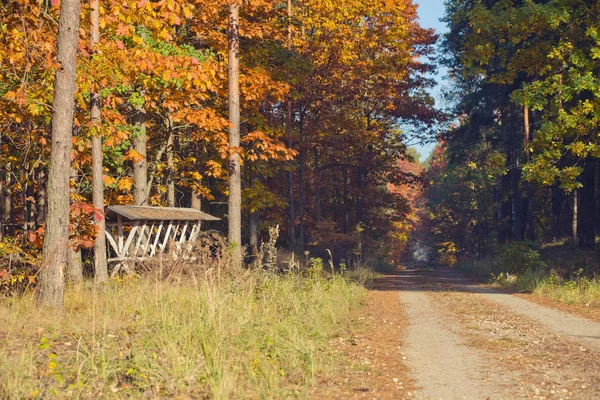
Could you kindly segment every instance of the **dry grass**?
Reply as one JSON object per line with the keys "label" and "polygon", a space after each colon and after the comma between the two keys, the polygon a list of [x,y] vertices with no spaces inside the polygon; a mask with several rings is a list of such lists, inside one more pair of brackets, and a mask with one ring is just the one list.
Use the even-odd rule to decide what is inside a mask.
{"label": "dry grass", "polygon": [[317,375],[333,370],[337,361],[329,349],[331,339],[347,328],[345,319],[349,310],[359,304],[365,296],[365,288],[341,276],[326,279],[314,274],[308,277],[291,274],[280,275],[254,271],[218,276],[210,274],[192,279],[127,278],[99,288],[90,284],[67,291],[65,311],[61,316],[36,309],[33,295],[0,301],[0,372],[0,398],[85,398],[100,397],[123,398],[282,398],[302,396],[313,383]]}

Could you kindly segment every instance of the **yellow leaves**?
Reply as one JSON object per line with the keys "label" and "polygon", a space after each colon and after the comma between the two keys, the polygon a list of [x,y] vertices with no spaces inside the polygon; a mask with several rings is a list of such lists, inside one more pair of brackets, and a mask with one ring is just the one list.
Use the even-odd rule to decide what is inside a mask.
{"label": "yellow leaves", "polygon": [[132,178],[128,177],[122,177],[119,181],[117,185],[117,189],[123,191],[130,191],[132,188],[135,182]]}
{"label": "yellow leaves", "polygon": [[124,158],[124,160],[128,161],[132,161],[133,163],[137,163],[141,162],[146,158],[138,152],[132,148],[127,153]]}
{"label": "yellow leaves", "polygon": [[116,184],[116,179],[112,177],[107,175],[103,175],[103,182],[105,187],[110,187]]}

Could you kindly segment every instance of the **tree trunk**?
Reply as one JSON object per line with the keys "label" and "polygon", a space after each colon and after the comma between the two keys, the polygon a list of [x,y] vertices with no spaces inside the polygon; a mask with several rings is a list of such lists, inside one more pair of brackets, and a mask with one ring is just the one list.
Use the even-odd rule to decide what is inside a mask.
{"label": "tree trunk", "polygon": [[5,191],[3,205],[3,221],[4,231],[5,235],[10,236],[14,235],[13,219],[12,206],[12,193],[13,195],[11,166],[7,165],[6,169],[5,182]]}
{"label": "tree trunk", "polygon": [[509,138],[510,148],[511,170],[512,196],[513,229],[513,238],[518,241],[523,241],[525,237],[525,216],[523,212],[523,205],[521,199],[520,181],[521,177],[521,172],[519,166],[517,154],[517,135],[515,131],[514,117],[515,109],[511,106],[511,114],[509,130],[510,140]]}
{"label": "tree trunk", "polygon": [[577,243],[578,241],[578,217],[579,219],[578,212],[579,201],[578,198],[578,189],[574,189],[576,190],[573,190],[573,202],[572,225],[572,239],[573,243]]}
{"label": "tree trunk", "polygon": [[[201,198],[200,194],[198,194],[192,187],[191,194],[191,203],[190,207],[196,209],[200,210],[202,209]],[[196,160],[195,162],[196,172],[200,172],[201,170],[201,159],[200,154],[201,156],[200,150],[197,150]],[[202,181],[200,178],[197,183],[199,187],[200,186],[202,185]]]}
{"label": "tree trunk", "polygon": [[44,166],[40,166],[38,173],[38,183],[36,201],[37,212],[36,215],[36,229],[44,225],[46,220],[47,204],[47,191],[46,193],[47,177],[46,170]]}
{"label": "tree trunk", "polygon": [[356,224],[362,223],[363,218],[363,194],[362,196],[363,188],[363,173],[361,167],[357,167],[357,189],[356,212]]}
{"label": "tree trunk", "polygon": [[41,267],[39,275],[38,306],[62,309],[64,301],[64,271],[67,265],[67,256],[69,233],[69,174],[65,173],[70,170],[72,139],[76,69],[76,61],[80,16],[80,0],[62,0],[60,4],[60,11],[57,46],[57,59],[59,66],[55,75],[55,90],[53,103],[51,152],[48,181],[48,211]]}
{"label": "tree trunk", "polygon": [[320,189],[321,191],[320,180],[319,157],[319,152],[316,146],[313,151],[314,153],[314,171],[315,179],[314,183],[315,197],[315,218],[317,223],[321,222],[322,218],[321,196]]}
{"label": "tree trunk", "polygon": [[[100,130],[101,124],[101,102],[99,90],[91,93],[90,100],[90,110],[91,124],[94,130],[94,133],[91,140],[92,144],[92,195],[93,205],[96,210],[94,214],[94,222],[98,230],[98,234],[94,242],[94,281],[97,283],[108,282],[108,276],[107,253],[106,244],[104,211],[105,213],[104,194],[103,169],[103,160],[102,139]],[[91,0],[90,5],[90,46],[93,53],[100,39],[99,22],[99,0]]]}
{"label": "tree trunk", "polygon": [[[289,218],[290,222],[289,227],[289,231],[290,245],[293,251],[296,249],[295,211],[294,196],[294,175],[292,169],[292,161],[289,162],[288,181],[289,213]],[[292,138],[292,122],[293,118],[292,105],[292,100],[287,100],[287,118],[286,127],[288,143],[288,148],[292,149],[293,145]],[[288,29],[288,35],[287,44],[288,50],[292,50],[292,4],[291,0],[288,0],[287,5]]]}
{"label": "tree trunk", "polygon": [[[76,250],[69,246],[67,250],[67,260],[66,279],[69,283],[74,285],[78,284],[83,281],[83,267],[82,262],[81,253],[80,249]],[[77,171],[73,168],[71,168],[71,177],[75,184],[70,191],[72,195],[75,191],[74,187],[78,181],[78,176]]]}
{"label": "tree trunk", "polygon": [[26,206],[25,209],[24,244],[26,246],[28,233],[35,231],[36,212],[34,182],[35,184],[35,171],[31,177],[27,172],[24,171],[23,176],[23,182],[25,182],[26,187],[23,193],[24,196],[23,203]]}
{"label": "tree trunk", "polygon": [[148,181],[147,144],[147,125],[146,127],[147,115],[144,104],[135,107],[135,114],[133,119],[135,126],[135,134],[133,138],[133,148],[143,159],[133,163],[133,177],[135,184],[133,193],[134,197],[134,204],[139,206],[144,205],[148,205],[149,188]]}
{"label": "tree trunk", "polygon": [[229,102],[229,144],[230,148],[229,163],[229,188],[228,211],[228,243],[238,250],[239,263],[241,260],[241,172],[239,148],[240,144],[240,107],[239,74],[239,5],[233,2],[229,7],[228,63],[229,93],[228,104]]}
{"label": "tree trunk", "polygon": [[299,145],[300,149],[300,153],[298,157],[298,215],[299,219],[298,228],[298,248],[301,257],[304,257],[305,244],[304,241],[304,191],[305,187],[304,182],[305,155],[303,146],[304,142],[304,113],[302,109],[300,109],[299,125],[300,143]]}
{"label": "tree trunk", "polygon": [[171,122],[169,119],[167,130],[168,128],[167,151],[167,191],[168,203],[169,207],[175,207],[175,179],[174,162],[174,133],[172,127]]}
{"label": "tree trunk", "polygon": [[[530,182],[526,182],[526,194],[524,197],[525,201],[524,208],[526,215],[525,219],[526,233],[527,240],[531,241],[535,240],[534,222],[533,203],[533,184]],[[528,106],[524,106],[524,161],[527,165],[530,161],[530,153],[529,146],[531,139],[529,117],[529,111]]]}
{"label": "tree trunk", "polygon": [[[290,222],[289,229],[290,245],[293,251],[296,249],[296,239],[295,216],[294,189],[294,174],[292,170],[292,161],[289,162],[288,181],[289,212],[289,218]],[[287,106],[287,121],[286,126],[288,141],[288,148],[292,150],[292,105],[291,101],[288,101]]]}
{"label": "tree trunk", "polygon": [[5,212],[4,208],[5,202],[4,183],[3,177],[0,176],[0,241],[3,240],[4,236],[4,222]]}
{"label": "tree trunk", "polygon": [[[259,221],[259,214],[257,210],[250,210],[249,227],[249,242],[250,254],[255,258],[258,254],[258,243]],[[253,174],[253,171],[250,171],[250,186],[254,188],[254,182],[256,178]]]}
{"label": "tree trunk", "polygon": [[578,210],[579,240],[579,247],[583,249],[595,249],[595,198],[596,190],[595,186],[596,164],[596,160],[589,156],[585,161],[583,172],[581,178],[583,186],[580,191]]}
{"label": "tree trunk", "polygon": [[344,166],[342,167],[343,187],[343,197],[344,213],[343,230],[346,234],[350,232],[350,203],[348,189],[349,185],[347,168]]}

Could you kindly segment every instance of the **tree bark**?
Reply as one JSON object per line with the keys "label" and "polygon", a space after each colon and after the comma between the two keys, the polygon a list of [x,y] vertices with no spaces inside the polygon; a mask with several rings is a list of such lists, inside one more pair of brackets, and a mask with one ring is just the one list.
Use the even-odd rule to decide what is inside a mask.
{"label": "tree bark", "polygon": [[69,233],[69,174],[65,173],[70,170],[72,139],[76,69],[76,58],[78,46],[78,36],[80,17],[80,0],[61,0],[57,46],[57,59],[59,66],[55,75],[55,90],[53,102],[51,154],[48,181],[48,211],[41,269],[39,275],[39,287],[37,300],[38,306],[62,309],[64,302],[64,271],[67,265],[67,256]]}
{"label": "tree bark", "polygon": [[578,201],[578,189],[574,189],[576,190],[573,190],[573,202],[572,223],[572,239],[573,243],[577,243],[578,241]]}
{"label": "tree bark", "polygon": [[[101,124],[101,102],[99,90],[91,93],[90,100],[90,110],[91,124],[94,130],[91,141],[92,143],[92,195],[93,205],[96,210],[94,214],[94,222],[98,230],[98,234],[94,242],[94,282],[99,283],[108,282],[108,272],[104,214],[105,210],[104,197],[103,166],[103,158],[102,139],[100,130]],[[90,5],[90,46],[93,53],[100,39],[99,22],[99,0],[91,0]]]}
{"label": "tree bark", "polygon": [[13,219],[12,206],[12,196],[13,192],[12,183],[12,174],[11,167],[9,164],[6,168],[5,183],[5,189],[3,205],[3,219],[4,231],[5,235],[10,236],[14,235]]}
{"label": "tree bark", "polygon": [[3,177],[0,177],[0,239],[1,241],[4,237],[4,219],[5,215],[4,204],[5,199],[4,186],[3,187],[4,183]]}
{"label": "tree bark", "polygon": [[[292,169],[292,164],[291,160],[289,164],[288,179],[289,214],[289,218],[290,222],[289,227],[289,231],[290,245],[293,251],[296,247],[295,211],[294,196],[294,175]],[[293,118],[292,107],[292,100],[287,100],[287,117],[286,126],[288,145],[288,149],[292,149],[293,145],[292,136],[292,122]],[[288,33],[287,44],[288,50],[292,50],[292,1],[288,0],[287,5],[288,29]]]}
{"label": "tree bark", "polygon": [[26,206],[25,224],[24,245],[26,244],[27,237],[29,232],[35,231],[36,214],[35,195],[34,185],[35,183],[35,169],[30,177],[26,171],[23,175],[24,177],[23,181],[26,182],[26,188],[24,192],[24,203]]}
{"label": "tree bark", "polygon": [[174,147],[175,143],[174,138],[174,133],[171,125],[171,121],[169,119],[167,130],[168,128],[167,149],[167,191],[168,203],[169,207],[175,207],[175,186],[174,155]]}
{"label": "tree bark", "polygon": [[231,246],[238,251],[239,261],[241,263],[241,172],[239,148],[240,144],[240,102],[239,79],[239,5],[236,3],[229,4],[228,43],[228,74],[229,96],[228,100],[229,108],[229,144],[230,148],[229,163],[229,187],[228,210],[228,241]]}
{"label": "tree bark", "polygon": [[305,210],[304,206],[305,178],[305,152],[303,147],[304,137],[304,114],[302,109],[300,109],[299,122],[299,134],[300,138],[299,145],[298,172],[299,188],[298,193],[299,219],[298,242],[299,251],[302,258],[304,256],[305,248],[305,228],[304,224]]}
{"label": "tree bark", "polygon": [[[75,250],[70,245],[67,250],[67,260],[66,279],[70,284],[74,285],[78,284],[83,281],[83,267],[82,263],[81,250],[79,249]],[[75,183],[70,190],[71,195],[75,192],[75,186],[78,181],[78,177],[77,170],[71,167],[71,178]]]}
{"label": "tree bark", "polygon": [[44,225],[46,220],[47,204],[47,191],[46,193],[47,177],[46,170],[44,166],[40,166],[38,173],[38,184],[36,198],[36,205],[37,209],[36,216],[36,229]]}
{"label": "tree bark", "polygon": [[[526,182],[526,192],[524,209],[526,214],[525,222],[526,228],[526,235],[528,241],[535,241],[534,221],[533,204],[533,184],[530,182]],[[524,161],[527,165],[530,161],[530,157],[529,144],[531,140],[529,116],[529,111],[528,106],[524,106]]]}
{"label": "tree bark", "polygon": [[596,190],[595,186],[596,164],[596,159],[589,157],[585,161],[583,172],[581,178],[583,186],[580,191],[578,210],[579,240],[579,247],[583,249],[595,249],[595,198]]}
{"label": "tree bark", "polygon": [[313,151],[314,153],[314,162],[315,180],[314,184],[315,196],[315,217],[317,223],[321,222],[322,218],[321,196],[320,192],[321,188],[320,183],[319,155],[319,151],[316,146]]}
{"label": "tree bark", "polygon": [[362,169],[359,165],[357,168],[357,188],[356,211],[356,224],[362,223],[363,217],[363,174]]}
{"label": "tree bark", "polygon": [[[255,210],[253,212],[251,209],[249,220],[249,242],[250,254],[255,258],[258,254],[258,243],[259,221],[259,212]],[[250,186],[254,188],[254,184],[256,177],[251,169],[250,174]]]}
{"label": "tree bark", "polygon": [[[201,210],[202,208],[201,196],[192,188],[191,193],[191,203],[190,207],[196,209]],[[201,153],[199,149],[197,151],[196,159],[195,163],[196,171],[199,172],[201,171]],[[200,187],[202,185],[202,181],[200,178],[197,183]]]}
{"label": "tree bark", "polygon": [[143,159],[133,163],[133,178],[135,182],[133,196],[134,194],[134,204],[139,206],[144,205],[148,205],[148,197],[149,193],[148,178],[147,147],[147,126],[146,128],[147,115],[144,104],[135,107],[135,114],[133,118],[135,129],[135,134],[133,138],[133,148]]}

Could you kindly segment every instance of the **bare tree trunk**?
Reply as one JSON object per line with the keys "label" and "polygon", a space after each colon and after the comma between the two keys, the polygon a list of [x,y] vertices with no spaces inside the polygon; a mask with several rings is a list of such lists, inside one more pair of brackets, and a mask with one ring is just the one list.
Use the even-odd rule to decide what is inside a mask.
{"label": "bare tree trunk", "polygon": [[298,172],[299,186],[298,195],[299,217],[299,226],[298,237],[299,251],[302,258],[304,256],[305,248],[305,229],[304,223],[305,211],[304,207],[305,177],[305,153],[303,148],[304,134],[304,115],[301,107],[299,118],[299,135],[300,139],[299,148],[300,146],[299,152],[298,165],[299,163]]}
{"label": "bare tree trunk", "polygon": [[36,228],[40,227],[44,224],[46,220],[47,204],[47,194],[46,190],[47,180],[47,176],[46,171],[44,166],[40,166],[38,173],[38,183],[36,199],[36,205],[37,209],[36,218]]}
{"label": "bare tree trunk", "polygon": [[35,231],[36,212],[34,184],[35,180],[35,170],[33,171],[33,175],[30,176],[28,172],[24,170],[22,175],[23,177],[23,182],[25,182],[25,190],[23,191],[23,195],[24,199],[23,203],[25,206],[25,212],[24,241],[25,241],[24,245],[26,245],[27,236],[29,232]]}
{"label": "bare tree trunk", "polygon": [[572,230],[572,239],[573,243],[577,243],[578,241],[578,189],[573,190],[573,209]]}
{"label": "bare tree trunk", "polygon": [[[526,235],[528,241],[535,241],[534,221],[533,204],[533,184],[530,182],[526,182],[526,202],[525,209],[526,215],[525,219],[526,227]],[[524,146],[525,164],[530,163],[530,157],[529,144],[531,140],[529,117],[529,111],[528,106],[524,106]]]}
{"label": "bare tree trunk", "polygon": [[[83,268],[81,254],[81,249],[75,250],[69,246],[67,250],[67,260],[66,279],[70,284],[74,285],[78,284],[83,281]],[[77,171],[73,168],[71,168],[71,176],[72,180],[76,183],[78,182],[78,176]],[[72,194],[76,190],[71,188],[70,193]]]}
{"label": "bare tree trunk", "polygon": [[[250,210],[249,225],[249,242],[250,254],[255,258],[258,254],[258,243],[259,221],[259,212],[256,210]],[[249,176],[250,183],[250,187],[254,187],[256,178],[254,168],[250,168],[250,178]]]}
{"label": "bare tree trunk", "polygon": [[241,178],[240,155],[238,149],[240,145],[240,98],[239,85],[239,6],[236,2],[229,5],[229,50],[228,60],[229,96],[229,145],[231,150],[229,158],[229,188],[228,211],[228,243],[239,250],[239,256],[241,256]]}
{"label": "bare tree trunk", "polygon": [[357,185],[356,210],[356,224],[360,224],[362,222],[363,218],[363,174],[362,168],[359,166],[357,169]]}
{"label": "bare tree trunk", "polygon": [[149,188],[148,183],[147,142],[147,131],[146,124],[147,116],[144,103],[141,106],[136,106],[134,118],[135,132],[133,139],[133,147],[136,152],[143,156],[142,160],[133,163],[133,177],[135,182],[134,191],[134,205],[148,205]]}
{"label": "bare tree trunk", "polygon": [[172,129],[170,121],[169,120],[167,130],[168,128],[167,151],[167,185],[168,203],[169,207],[175,207],[175,186],[174,177],[175,173],[174,168],[174,133]]}
{"label": "bare tree trunk", "polygon": [[[290,221],[289,230],[290,246],[294,252],[296,248],[295,210],[294,197],[294,175],[291,167],[292,165],[291,160],[289,164],[290,168],[288,174],[289,208],[289,217]],[[288,142],[288,148],[292,149],[293,145],[292,138],[292,122],[293,118],[292,109],[292,100],[287,100],[287,116],[286,127]],[[288,27],[288,41],[287,46],[290,51],[292,47],[292,23],[291,19],[292,15],[292,4],[291,0],[288,0],[287,5]]]}
{"label": "bare tree trunk", "polygon": [[[290,168],[288,172],[288,185],[289,207],[289,217],[290,223],[289,228],[290,246],[294,252],[296,248],[296,239],[295,216],[294,187],[294,174],[291,167],[293,165],[291,160],[289,163]],[[287,121],[286,126],[288,141],[288,148],[292,150],[292,105],[291,101],[288,101],[287,106]]]}
{"label": "bare tree trunk", "polygon": [[51,155],[48,182],[48,211],[42,261],[39,277],[38,306],[62,309],[64,302],[64,271],[67,265],[67,256],[69,233],[69,175],[64,172],[70,170],[75,89],[76,69],[76,58],[78,46],[78,36],[80,17],[80,0],[61,0],[57,46],[57,59],[59,66],[55,75],[55,90],[53,103]]}
{"label": "bare tree trunk", "polygon": [[320,189],[321,191],[320,182],[319,155],[319,151],[316,146],[313,151],[314,153],[314,163],[315,181],[314,185],[315,195],[315,207],[316,221],[317,223],[321,222],[322,216],[321,200]]}
{"label": "bare tree trunk", "polygon": [[3,177],[0,176],[0,240],[2,240],[4,236],[4,224],[5,212],[4,207],[5,203],[5,196],[3,184],[4,184]]}
{"label": "bare tree trunk", "polygon": [[595,249],[595,202],[596,190],[595,186],[596,180],[596,159],[592,157],[585,158],[583,171],[581,175],[582,186],[579,193],[578,216],[579,220],[578,224],[579,228],[579,247],[582,249]]}
{"label": "bare tree trunk", "polygon": [[14,232],[13,222],[12,207],[12,193],[13,195],[12,181],[11,166],[7,165],[6,169],[5,184],[5,190],[3,206],[3,217],[4,233],[8,236],[13,236]]}
{"label": "bare tree trunk", "polygon": [[[191,193],[191,208],[201,210],[202,208],[201,200],[201,196],[192,188]],[[201,164],[200,150],[198,149],[197,151],[195,164],[196,170],[197,172],[201,171]],[[202,181],[200,178],[197,183],[200,187],[202,185]]]}
{"label": "bare tree trunk", "polygon": [[[107,248],[106,247],[104,208],[103,156],[102,143],[102,139],[100,131],[101,123],[101,102],[99,90],[91,94],[90,101],[90,110],[91,122],[94,132],[91,140],[92,144],[92,196],[94,208],[97,210],[94,214],[94,222],[98,229],[98,234],[94,242],[94,281],[97,283],[108,282]],[[99,26],[99,0],[91,0],[90,5],[90,47],[93,52],[99,42],[100,35]]]}

